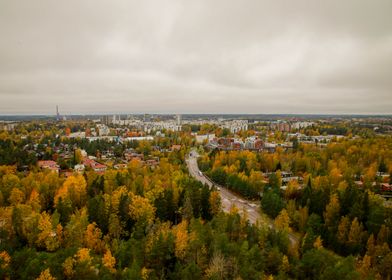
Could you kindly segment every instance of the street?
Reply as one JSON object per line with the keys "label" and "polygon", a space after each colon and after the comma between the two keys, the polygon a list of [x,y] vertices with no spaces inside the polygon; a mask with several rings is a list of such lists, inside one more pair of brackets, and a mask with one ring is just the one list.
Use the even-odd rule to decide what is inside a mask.
{"label": "street", "polygon": [[[274,224],[269,220],[263,219],[260,213],[260,206],[259,202],[250,201],[232,192],[226,188],[220,186],[214,185],[216,186],[221,198],[223,211],[229,212],[233,205],[238,209],[240,214],[243,215],[246,210],[246,215],[250,223],[254,224],[258,221],[262,223],[266,223],[268,227],[273,228]],[[196,179],[202,183],[212,187],[214,184],[199,170],[198,166],[197,159],[199,155],[195,150],[192,150],[189,155],[186,161],[190,174]],[[291,243],[294,244],[298,242],[298,238],[294,234],[289,233],[289,238]]]}

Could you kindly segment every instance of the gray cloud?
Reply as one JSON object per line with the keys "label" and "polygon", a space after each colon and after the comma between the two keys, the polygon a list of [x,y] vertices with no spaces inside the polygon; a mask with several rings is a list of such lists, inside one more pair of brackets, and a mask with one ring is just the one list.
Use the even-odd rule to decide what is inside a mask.
{"label": "gray cloud", "polygon": [[363,0],[329,1],[230,1],[226,0],[210,1],[121,1],[85,0],[57,1],[41,0],[33,1],[0,1],[0,114],[52,113],[57,103],[64,113],[124,112],[237,113],[391,113],[392,97],[392,22],[390,18],[392,2]]}

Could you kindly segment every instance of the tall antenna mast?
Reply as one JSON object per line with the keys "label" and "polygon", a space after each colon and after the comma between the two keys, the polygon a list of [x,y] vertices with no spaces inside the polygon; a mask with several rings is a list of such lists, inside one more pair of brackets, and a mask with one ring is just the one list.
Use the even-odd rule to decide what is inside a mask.
{"label": "tall antenna mast", "polygon": [[60,120],[60,116],[58,108],[58,105],[56,105],[56,118],[58,122]]}

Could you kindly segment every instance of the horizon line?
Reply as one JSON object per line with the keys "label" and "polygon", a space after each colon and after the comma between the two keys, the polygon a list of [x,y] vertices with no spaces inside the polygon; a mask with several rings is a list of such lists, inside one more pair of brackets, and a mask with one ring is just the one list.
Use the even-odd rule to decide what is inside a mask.
{"label": "horizon line", "polygon": [[[229,113],[231,112],[223,113],[196,113],[165,112],[110,112],[106,113],[100,112],[101,113],[96,112],[92,113],[82,113],[60,114],[60,116],[88,116],[95,115],[99,116],[116,115],[178,115],[266,115],[264,116],[273,115],[290,115],[297,116],[295,115],[314,116],[392,116],[392,113],[277,113]],[[1,114],[0,112],[0,117],[23,116],[28,116],[51,117],[56,117],[56,114],[49,114],[25,113],[21,113]]]}

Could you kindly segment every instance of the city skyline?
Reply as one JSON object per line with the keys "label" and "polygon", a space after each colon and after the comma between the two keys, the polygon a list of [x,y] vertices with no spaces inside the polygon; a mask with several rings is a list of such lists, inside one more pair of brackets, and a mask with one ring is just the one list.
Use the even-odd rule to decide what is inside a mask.
{"label": "city skyline", "polygon": [[169,114],[185,113],[212,114],[391,114],[392,97],[392,22],[390,18],[392,2],[388,1],[331,1],[321,3],[273,1],[247,1],[246,5],[233,1],[199,1],[185,4],[181,1],[144,2],[124,1],[69,1],[58,3],[41,0],[1,2],[0,8],[0,115],[51,115],[57,103],[62,114],[164,113]]}

